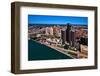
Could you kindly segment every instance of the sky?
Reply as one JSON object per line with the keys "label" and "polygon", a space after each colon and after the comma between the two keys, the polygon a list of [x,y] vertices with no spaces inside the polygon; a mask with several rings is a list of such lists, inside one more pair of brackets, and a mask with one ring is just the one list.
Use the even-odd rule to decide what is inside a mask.
{"label": "sky", "polygon": [[69,23],[72,24],[77,24],[88,25],[88,17],[84,17],[70,16],[60,16],[46,15],[28,15],[28,24],[65,24]]}

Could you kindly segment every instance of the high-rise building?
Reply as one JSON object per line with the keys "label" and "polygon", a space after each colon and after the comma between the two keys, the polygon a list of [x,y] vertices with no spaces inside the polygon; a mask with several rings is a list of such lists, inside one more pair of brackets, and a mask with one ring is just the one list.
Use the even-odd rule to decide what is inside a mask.
{"label": "high-rise building", "polygon": [[51,27],[49,27],[49,35],[53,35],[53,28]]}
{"label": "high-rise building", "polygon": [[66,40],[68,44],[69,42],[69,45],[74,47],[75,45],[75,30],[73,30],[71,24],[67,24],[66,35]]}
{"label": "high-rise building", "polygon": [[80,40],[80,44],[87,45],[88,45],[88,38],[86,37],[81,37]]}
{"label": "high-rise building", "polygon": [[55,36],[60,37],[61,35],[61,31],[60,27],[54,26],[53,28],[53,32]]}
{"label": "high-rise building", "polygon": [[71,35],[70,31],[72,27],[71,28],[71,24],[67,24],[66,35],[66,39],[67,43],[70,43],[70,33]]}
{"label": "high-rise building", "polygon": [[72,40],[71,36],[72,38],[71,32],[72,34],[71,29],[68,33],[68,41],[67,41],[71,47],[72,43],[72,41],[71,38]]}
{"label": "high-rise building", "polygon": [[67,24],[67,28],[68,29],[64,30],[61,31],[62,43],[65,44],[65,42],[69,43],[70,46],[75,47],[75,30],[73,30],[71,24]]}
{"label": "high-rise building", "polygon": [[66,40],[66,31],[65,30],[61,30],[61,34],[62,44],[65,44]]}
{"label": "high-rise building", "polygon": [[47,26],[45,29],[45,34],[48,35],[49,35],[48,28]]}
{"label": "high-rise building", "polygon": [[45,34],[48,35],[53,35],[53,28],[51,27],[46,27],[45,30]]}
{"label": "high-rise building", "polygon": [[74,48],[75,44],[75,31],[73,29],[71,32],[71,46],[73,46]]}

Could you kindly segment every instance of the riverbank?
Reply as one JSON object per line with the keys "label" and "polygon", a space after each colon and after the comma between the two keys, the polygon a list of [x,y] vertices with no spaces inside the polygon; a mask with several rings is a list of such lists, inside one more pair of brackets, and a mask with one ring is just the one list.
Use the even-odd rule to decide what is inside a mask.
{"label": "riverbank", "polygon": [[48,60],[61,59],[72,59],[72,58],[60,52],[59,52],[56,50],[47,46],[45,46],[45,45],[32,40],[31,38],[29,41],[28,39],[28,59],[29,61],[34,60]]}

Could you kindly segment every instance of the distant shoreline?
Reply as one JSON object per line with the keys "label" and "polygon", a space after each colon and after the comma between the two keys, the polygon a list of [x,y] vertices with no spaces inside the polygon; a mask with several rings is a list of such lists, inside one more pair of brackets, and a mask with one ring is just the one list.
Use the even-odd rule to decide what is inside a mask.
{"label": "distant shoreline", "polygon": [[[28,24],[28,26],[67,26],[67,24]],[[87,27],[89,25],[81,24],[70,24],[73,26],[82,26]]]}

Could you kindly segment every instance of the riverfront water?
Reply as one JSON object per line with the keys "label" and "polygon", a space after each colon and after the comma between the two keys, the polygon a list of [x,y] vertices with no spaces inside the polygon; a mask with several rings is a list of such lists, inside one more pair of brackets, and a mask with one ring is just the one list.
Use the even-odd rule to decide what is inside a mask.
{"label": "riverfront water", "polygon": [[32,40],[28,40],[28,59],[29,61],[36,60],[49,60],[62,59],[72,59],[72,58],[64,54],[59,52],[56,50],[42,44],[38,43],[37,42]]}

